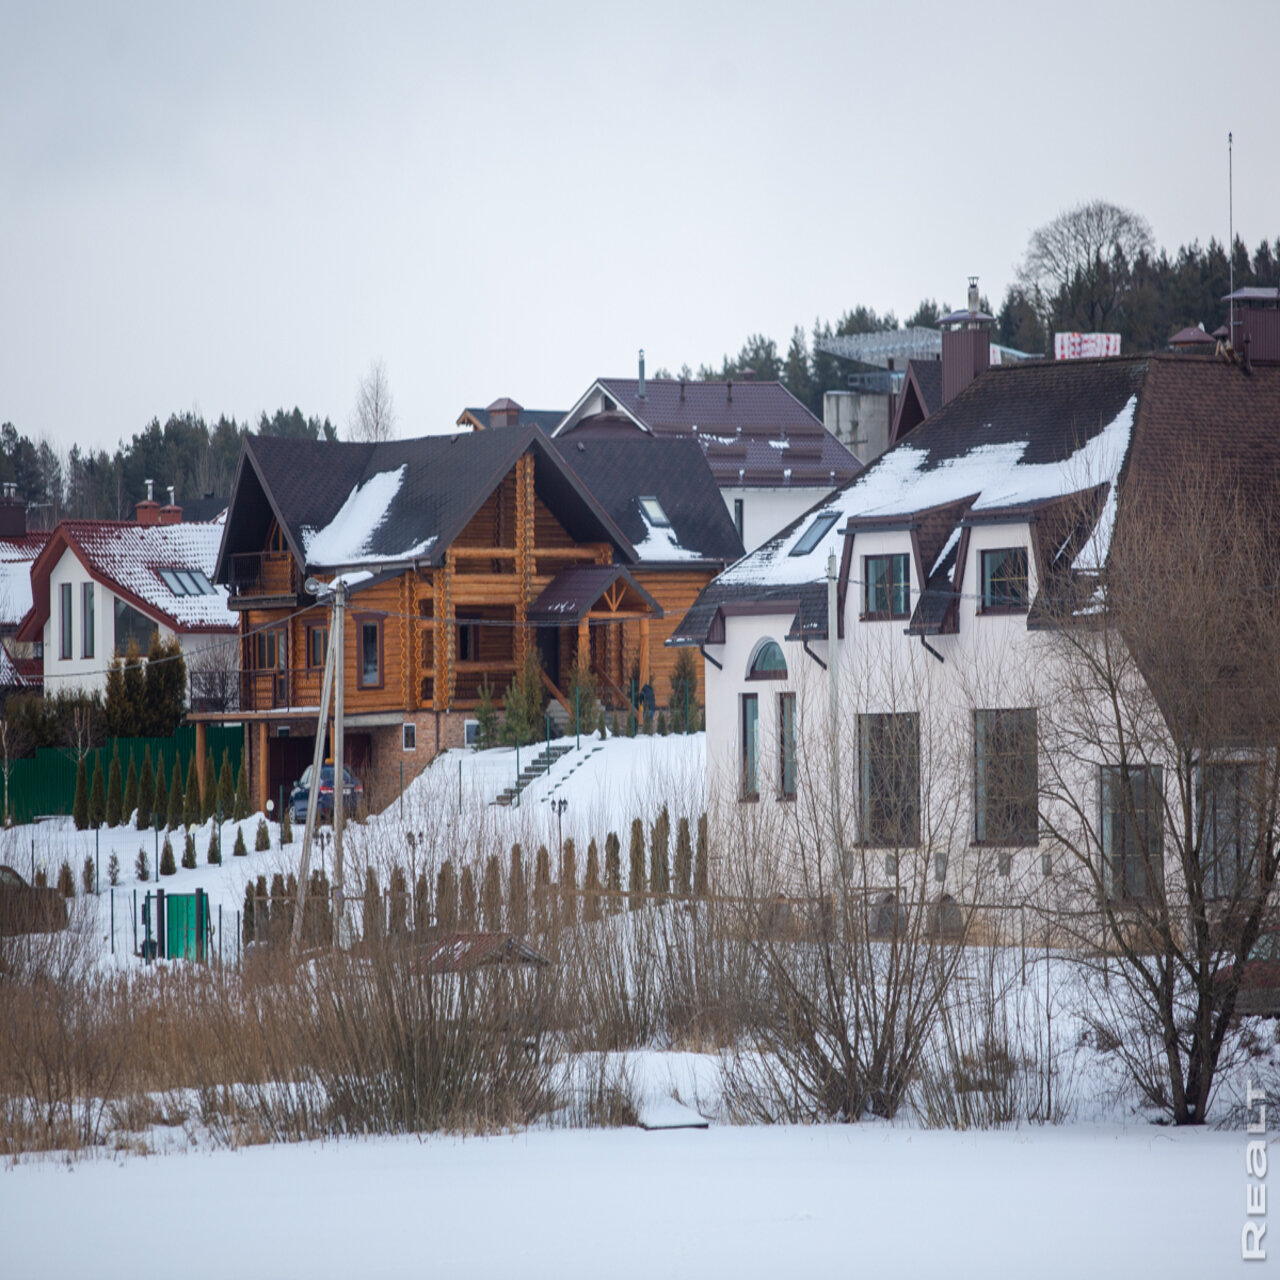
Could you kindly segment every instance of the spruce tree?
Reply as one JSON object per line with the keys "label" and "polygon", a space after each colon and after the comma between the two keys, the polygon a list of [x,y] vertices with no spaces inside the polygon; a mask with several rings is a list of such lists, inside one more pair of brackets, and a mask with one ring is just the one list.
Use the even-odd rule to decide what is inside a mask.
{"label": "spruce tree", "polygon": [[241,821],[249,816],[250,811],[249,802],[249,791],[247,767],[247,761],[243,756],[238,774],[232,814],[234,820]]}
{"label": "spruce tree", "polygon": [[122,815],[122,821],[126,823],[131,822],[138,807],[138,802],[140,783],[135,757],[130,753],[129,765],[124,789]]}
{"label": "spruce tree", "polygon": [[246,881],[245,888],[242,921],[242,942],[246,947],[255,940],[254,922],[255,910],[255,902],[254,887],[252,881]]}
{"label": "spruce tree", "polygon": [[60,867],[57,879],[57,891],[65,898],[75,898],[75,885],[73,873],[69,861],[64,860]]}
{"label": "spruce tree", "polygon": [[474,931],[477,926],[477,897],[473,873],[470,865],[465,865],[461,873],[459,891],[459,912],[461,928],[467,931]]}
{"label": "spruce tree", "polygon": [[585,893],[583,919],[588,923],[597,921],[601,918],[600,897],[600,878],[599,855],[595,839],[591,839],[588,846],[584,889]]}
{"label": "spruce tree", "polygon": [[236,835],[233,847],[233,856],[238,857],[247,856],[248,850],[244,838],[242,826],[237,825],[236,830]]}
{"label": "spruce tree", "polygon": [[691,889],[692,871],[692,852],[689,822],[687,816],[682,816],[679,822],[678,829],[675,862],[675,893],[681,897],[688,897]]}
{"label": "spruce tree", "polygon": [[527,887],[523,865],[522,846],[518,843],[513,843],[510,854],[508,885],[508,930],[521,936],[528,930],[528,904]]}
{"label": "spruce tree", "polygon": [[[620,841],[616,833],[611,831],[606,837],[605,852],[605,888],[610,895],[619,895],[621,890]],[[619,910],[621,905],[619,897],[614,896],[609,899],[608,909],[612,912]]]}
{"label": "spruce tree", "polygon": [[224,819],[231,816],[234,808],[234,778],[228,749],[224,749],[222,762],[218,776],[218,804],[220,813]]}
{"label": "spruce tree", "polygon": [[363,937],[367,945],[382,935],[383,911],[380,886],[375,869],[370,865],[366,871],[362,912]]}
{"label": "spruce tree", "polygon": [[704,812],[699,818],[694,873],[693,893],[697,898],[704,898],[708,895],[709,881],[709,858],[707,816]]}
{"label": "spruce tree", "polygon": [[206,821],[216,816],[218,799],[218,779],[217,770],[211,752],[206,751],[201,807],[202,811],[202,821]]}
{"label": "spruce tree", "polygon": [[270,832],[265,818],[260,818],[256,829],[255,840],[255,852],[269,851],[271,846]]}
{"label": "spruce tree", "polygon": [[89,808],[88,785],[85,759],[82,755],[77,761],[75,789],[73,807],[73,816],[76,828],[81,831],[89,828]]}
{"label": "spruce tree", "polygon": [[106,791],[100,751],[95,755],[95,763],[89,797],[89,826],[93,829],[100,828],[106,818]]}
{"label": "spruce tree", "polygon": [[166,829],[175,829],[182,825],[183,807],[183,790],[179,759],[175,756],[167,800],[166,821]]}
{"label": "spruce tree", "polygon": [[120,879],[120,865],[117,853],[113,851],[110,856],[108,864],[108,875],[109,885],[114,887],[119,885]]}
{"label": "spruce tree", "polygon": [[429,883],[426,874],[422,872],[415,883],[413,907],[413,931],[416,938],[422,939],[425,935],[430,923],[430,896]]}
{"label": "spruce tree", "polygon": [[108,774],[106,796],[106,820],[109,827],[115,828],[121,824],[123,807],[123,781],[117,743],[114,747]]}
{"label": "spruce tree", "polygon": [[644,850],[644,828],[642,820],[636,817],[632,822],[630,850],[629,904],[632,911],[637,910],[641,904],[645,885]]}
{"label": "spruce tree", "polygon": [[285,882],[285,935],[286,939],[292,938],[293,924],[295,918],[297,897],[297,876],[291,871],[287,876]]}
{"label": "spruce tree", "polygon": [[388,904],[388,931],[391,936],[400,937],[406,932],[408,916],[408,892],[405,873],[398,864],[393,867],[389,883]]}
{"label": "spruce tree", "polygon": [[145,847],[140,847],[135,863],[135,876],[140,882],[144,882],[148,881],[150,872],[149,860],[146,852]]}
{"label": "spruce tree", "polygon": [[269,942],[270,910],[266,875],[257,876],[255,887],[255,910],[254,914],[255,928],[255,940],[262,943]]}
{"label": "spruce tree", "polygon": [[201,824],[203,804],[196,757],[194,751],[190,758],[187,772],[182,815],[183,825],[189,827]]}
{"label": "spruce tree", "polygon": [[94,894],[96,887],[96,870],[93,855],[88,855],[84,860],[82,867],[82,886],[85,897]]}
{"label": "spruce tree", "polygon": [[282,872],[275,872],[272,878],[270,895],[271,899],[271,915],[269,937],[272,944],[277,945],[286,939],[288,932],[288,913],[285,881]]}
{"label": "spruce tree", "polygon": [[548,923],[548,908],[551,889],[549,854],[545,845],[540,845],[536,855],[534,895],[535,927],[539,933],[546,931]]}
{"label": "spruce tree", "polygon": [[457,929],[458,910],[458,889],[452,861],[446,858],[437,875],[436,888],[436,920],[438,929],[444,933],[451,933]]}
{"label": "spruce tree", "polygon": [[[152,824],[157,792],[156,775],[151,762],[149,743],[144,749],[143,765],[140,777],[136,826],[137,830],[148,830]],[[163,786],[163,762],[161,756],[161,786]]]}
{"label": "spruce tree", "polygon": [[161,850],[159,876],[171,876],[176,874],[176,868],[173,850],[169,834],[166,833]]}
{"label": "spruce tree", "polygon": [[222,861],[221,856],[221,838],[219,828],[215,825],[212,830],[206,856],[206,860],[209,865],[220,865]]}
{"label": "spruce tree", "polygon": [[280,843],[282,847],[291,845],[292,841],[291,805],[286,801],[280,822]]}
{"label": "spruce tree", "polygon": [[489,932],[499,932],[502,927],[501,875],[498,856],[491,854],[486,861],[481,893],[481,907],[482,927]]}
{"label": "spruce tree", "polygon": [[565,840],[562,851],[560,874],[561,920],[566,925],[575,924],[577,919],[577,886],[576,853],[574,842],[571,838]]}
{"label": "spruce tree", "polygon": [[195,869],[197,865],[197,855],[194,834],[189,830],[185,833],[184,848],[181,864],[184,869]]}
{"label": "spruce tree", "polygon": [[669,860],[668,856],[669,844],[670,820],[667,806],[664,804],[653,827],[650,855],[650,887],[652,892],[663,894],[669,892]]}

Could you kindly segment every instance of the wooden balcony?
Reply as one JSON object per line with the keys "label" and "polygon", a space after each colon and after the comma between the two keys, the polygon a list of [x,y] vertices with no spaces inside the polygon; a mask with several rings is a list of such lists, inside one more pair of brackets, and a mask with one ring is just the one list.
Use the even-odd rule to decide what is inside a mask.
{"label": "wooden balcony", "polygon": [[291,605],[296,603],[302,584],[293,556],[286,552],[235,554],[230,559],[229,607],[233,609],[262,608]]}

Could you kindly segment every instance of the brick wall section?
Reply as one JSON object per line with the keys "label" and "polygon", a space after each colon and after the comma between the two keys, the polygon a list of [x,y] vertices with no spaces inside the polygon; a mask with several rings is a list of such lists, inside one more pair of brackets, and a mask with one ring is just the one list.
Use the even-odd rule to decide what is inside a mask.
{"label": "brick wall section", "polygon": [[[401,766],[406,787],[442,751],[465,746],[465,721],[474,717],[470,713],[458,711],[435,712],[423,711],[408,714],[401,723],[365,730],[371,735],[372,757],[364,782],[370,812],[378,812],[390,805],[399,795]],[[411,722],[416,726],[416,748],[410,752],[403,749],[402,725]]]}

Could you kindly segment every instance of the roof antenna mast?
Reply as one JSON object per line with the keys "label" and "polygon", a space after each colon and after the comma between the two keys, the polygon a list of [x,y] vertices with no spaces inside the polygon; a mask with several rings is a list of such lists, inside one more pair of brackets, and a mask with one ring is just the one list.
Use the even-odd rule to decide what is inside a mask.
{"label": "roof antenna mast", "polygon": [[1228,344],[1234,351],[1234,241],[1233,218],[1233,134],[1229,130],[1228,139],[1229,183],[1229,236],[1228,251],[1229,273],[1229,311]]}

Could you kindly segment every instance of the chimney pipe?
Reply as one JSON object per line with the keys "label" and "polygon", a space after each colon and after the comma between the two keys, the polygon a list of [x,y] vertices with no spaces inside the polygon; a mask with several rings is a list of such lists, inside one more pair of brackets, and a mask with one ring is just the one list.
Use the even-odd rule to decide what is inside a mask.
{"label": "chimney pipe", "polygon": [[147,501],[150,502],[154,501],[154,480],[148,477],[145,482],[147,490]]}
{"label": "chimney pipe", "polygon": [[978,276],[970,276],[968,288],[968,308],[971,313],[976,313],[980,310],[979,301]]}
{"label": "chimney pipe", "polygon": [[679,398],[682,403],[685,399],[685,382],[682,378],[679,385]]}
{"label": "chimney pipe", "polygon": [[733,380],[727,380],[727,399],[729,403],[732,403]]}
{"label": "chimney pipe", "polygon": [[645,383],[645,360],[644,349],[640,349],[638,360],[638,390],[637,397],[642,400],[646,398]]}
{"label": "chimney pipe", "polygon": [[1243,349],[1242,370],[1245,375],[1251,376],[1253,372],[1251,361],[1251,353],[1252,335],[1246,333],[1243,340]]}

